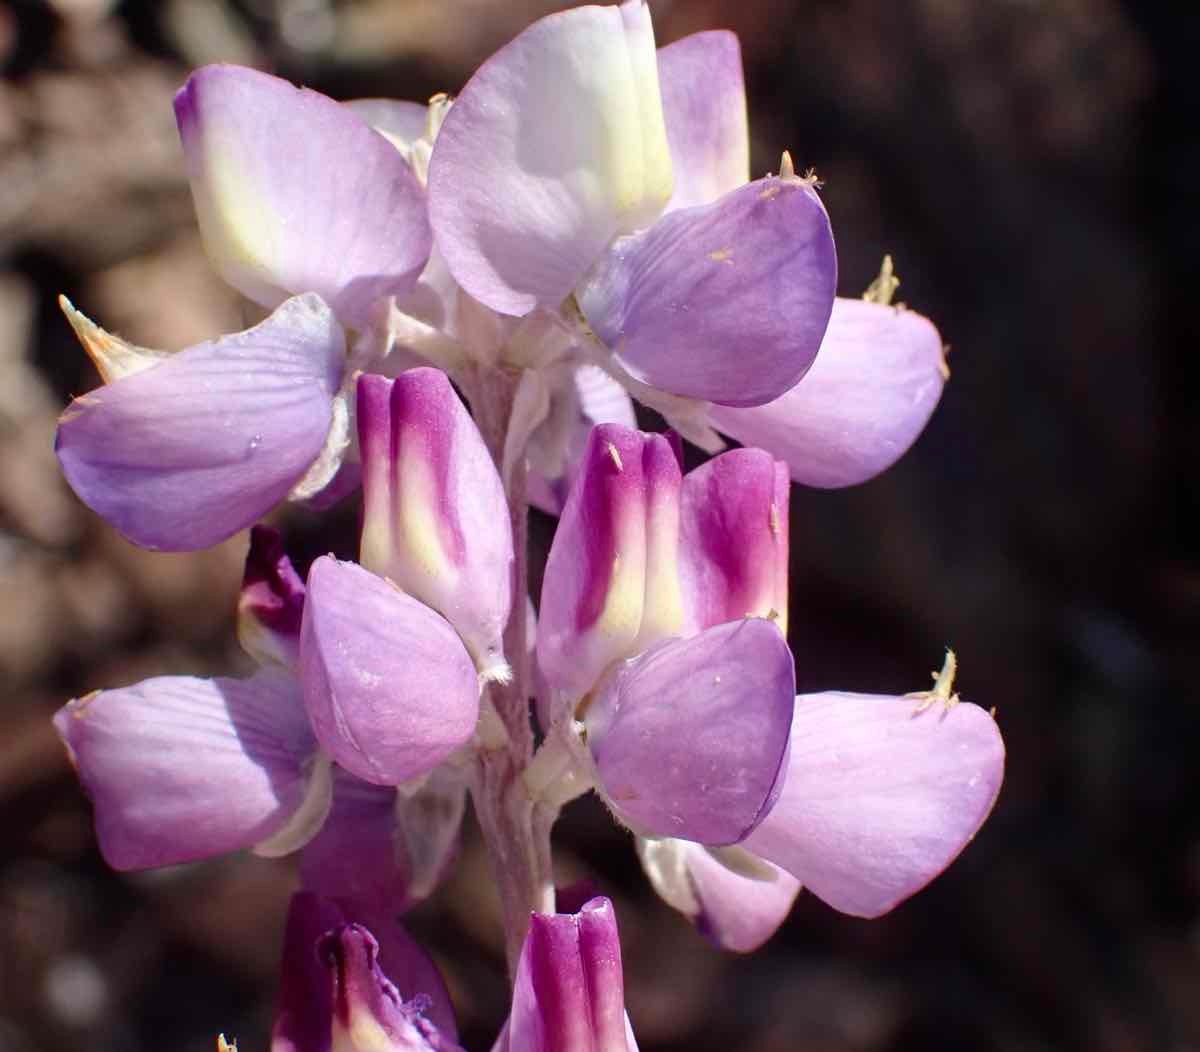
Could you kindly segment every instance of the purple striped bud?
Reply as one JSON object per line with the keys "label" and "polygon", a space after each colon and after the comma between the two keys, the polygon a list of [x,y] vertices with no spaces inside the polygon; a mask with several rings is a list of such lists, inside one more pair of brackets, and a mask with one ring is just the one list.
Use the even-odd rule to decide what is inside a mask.
{"label": "purple striped bud", "polygon": [[625,1010],[620,946],[613,906],[607,898],[592,898],[577,914],[533,915],[518,964],[510,1018],[496,1048],[496,1052],[638,1052]]}
{"label": "purple striped bud", "polygon": [[786,636],[788,560],[788,467],[760,449],[736,449],[712,459],[687,475],[683,482],[681,505],[681,573],[688,632],[696,632],[727,621],[749,616],[773,619]]}
{"label": "purple striped bud", "polygon": [[442,614],[458,630],[482,675],[501,679],[507,671],[501,638],[511,610],[513,549],[509,515],[503,485],[476,425],[443,372],[429,368],[412,369],[394,380],[375,375],[362,375],[358,387],[358,423],[363,462],[364,520],[360,563]]}
{"label": "purple striped bud", "polygon": [[668,439],[616,425],[600,425],[593,430],[549,553],[539,614],[538,660],[549,685],[580,699],[593,688],[608,667],[679,631],[684,621],[678,570],[680,468]]}

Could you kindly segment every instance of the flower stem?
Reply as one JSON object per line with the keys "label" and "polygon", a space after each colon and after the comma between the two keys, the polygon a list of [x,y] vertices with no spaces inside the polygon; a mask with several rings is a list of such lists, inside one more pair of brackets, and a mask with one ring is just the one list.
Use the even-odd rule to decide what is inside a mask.
{"label": "flower stem", "polygon": [[[519,455],[505,480],[514,547],[513,578],[513,608],[504,635],[505,655],[513,670],[511,681],[488,684],[489,697],[507,732],[507,741],[498,747],[477,749],[471,786],[475,809],[501,899],[510,977],[514,972],[532,912],[553,912],[555,899],[549,836],[559,808],[532,800],[522,775],[532,759],[534,742],[529,710],[530,678],[526,630],[528,514],[525,458]],[[509,370],[476,366],[459,376],[481,433],[500,471],[519,374]]]}

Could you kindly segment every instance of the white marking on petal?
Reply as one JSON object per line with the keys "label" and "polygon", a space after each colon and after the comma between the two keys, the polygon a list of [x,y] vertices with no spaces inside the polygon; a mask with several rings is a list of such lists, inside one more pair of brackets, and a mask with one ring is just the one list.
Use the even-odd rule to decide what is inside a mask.
{"label": "white marking on petal", "polygon": [[329,814],[332,802],[332,760],[322,752],[317,752],[310,761],[311,767],[305,795],[299,807],[279,830],[253,847],[252,852],[260,857],[271,858],[283,857],[303,847],[317,835]]}

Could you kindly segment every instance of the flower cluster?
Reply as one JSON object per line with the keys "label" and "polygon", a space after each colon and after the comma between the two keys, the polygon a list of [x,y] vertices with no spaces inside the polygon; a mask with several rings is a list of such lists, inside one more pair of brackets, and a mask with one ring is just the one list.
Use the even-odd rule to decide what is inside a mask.
{"label": "flower cluster", "polygon": [[[239,640],[260,667],[249,679],[165,677],[72,700],[54,720],[94,804],[101,852],[119,870],[161,866],[237,850],[298,855],[301,887],[290,907],[273,1044],[279,1050],[457,1050],[454,1017],[437,971],[396,919],[434,891],[453,859],[468,795],[479,819],[503,903],[514,998],[497,1052],[637,1049],[624,1004],[615,915],[607,899],[555,903],[549,835],[563,805],[593,790],[628,831],[656,891],[725,948],[752,951],[781,924],[802,886],[841,912],[877,917],[924,886],[954,859],[983,823],[1002,782],[1004,747],[992,716],[952,694],[953,654],[931,690],[907,695],[799,694],[787,638],[789,481],[830,488],[861,482],[892,464],[915,439],[938,401],[946,375],[939,335],[926,318],[893,306],[890,261],[863,300],[837,299],[833,236],[813,178],[798,177],[786,153],[778,174],[750,181],[744,88],[736,38],[705,32],[656,51],[648,7],[629,1],[546,16],[485,63],[455,100],[337,102],[255,71],[219,65],[195,72],[175,102],[203,242],[221,277],[269,314],[255,327],[174,353],[134,347],[63,305],[105,382],[63,412],[56,450],[78,496],[137,545],[175,551],[206,547],[253,526],[238,612]],[[362,490],[359,561],[319,557],[301,578],[264,516],[286,499],[323,507]],[[560,517],[535,609],[527,596],[526,515],[530,501]],[[672,432],[638,431],[631,397],[663,414]],[[717,455],[685,475],[682,439]],[[726,452],[719,431],[746,445]]]}

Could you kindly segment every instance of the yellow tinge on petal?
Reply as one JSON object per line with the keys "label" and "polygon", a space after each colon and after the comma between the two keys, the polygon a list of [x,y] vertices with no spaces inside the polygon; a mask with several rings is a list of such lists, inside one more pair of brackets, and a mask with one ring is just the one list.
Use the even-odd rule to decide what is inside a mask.
{"label": "yellow tinge on petal", "polygon": [[231,283],[264,305],[283,300],[287,294],[268,278],[277,255],[279,218],[264,201],[253,179],[233,158],[234,151],[206,138],[200,143],[202,176],[193,180],[194,199],[202,237],[209,256]]}
{"label": "yellow tinge on petal", "polygon": [[633,0],[622,5],[620,11],[624,24],[628,73],[625,79],[629,96],[612,102],[621,105],[620,122],[621,134],[613,146],[616,150],[613,185],[616,208],[621,221],[620,232],[627,233],[648,225],[659,215],[674,191],[674,180],[660,91],[654,35],[649,8],[642,0]]}
{"label": "yellow tinge on petal", "polygon": [[[408,562],[418,573],[443,582],[456,573],[456,568],[445,547],[437,511],[438,493],[428,454],[421,451],[425,438],[409,431],[403,436],[395,468],[397,485],[396,526],[400,548],[408,554]],[[422,591],[414,581],[414,593],[420,599]],[[405,581],[397,581],[403,586],[407,587]]]}
{"label": "yellow tinge on petal", "polygon": [[646,569],[644,585],[644,606],[636,650],[643,650],[659,640],[678,634],[683,624],[683,603],[678,561],[679,537],[679,504],[676,494],[658,495],[651,492],[646,525]]}

